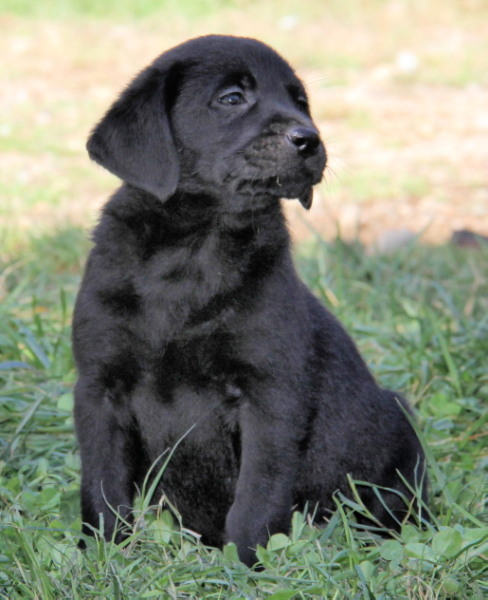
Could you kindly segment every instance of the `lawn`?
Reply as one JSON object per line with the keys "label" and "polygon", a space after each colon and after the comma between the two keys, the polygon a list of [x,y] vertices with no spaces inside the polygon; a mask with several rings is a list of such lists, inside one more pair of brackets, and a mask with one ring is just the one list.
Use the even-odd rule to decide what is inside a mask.
{"label": "lawn", "polygon": [[407,394],[419,413],[420,433],[429,451],[432,523],[425,528],[407,524],[398,536],[386,540],[356,529],[348,504],[339,504],[337,513],[324,529],[311,528],[301,514],[296,514],[290,536],[274,536],[259,556],[267,569],[253,573],[237,562],[232,546],[222,552],[203,548],[192,534],[181,530],[167,511],[156,517],[143,498],[137,506],[138,529],[125,550],[99,541],[82,554],[75,548],[79,529],[79,463],[71,417],[74,371],[70,348],[70,313],[87,244],[80,230],[72,229],[34,240],[25,249],[21,260],[15,256],[4,258],[0,328],[1,429],[0,498],[0,598],[203,598],[483,598],[488,590],[486,576],[488,545],[486,514],[486,455],[488,376],[486,365],[488,330],[488,253],[441,247],[434,249],[415,245],[387,256],[368,256],[358,244],[308,242],[296,256],[300,271],[316,293],[346,323],[381,382]]}
{"label": "lawn", "polygon": [[[487,447],[488,427],[488,247],[459,248],[447,242],[454,227],[471,227],[487,234],[486,174],[482,144],[483,122],[461,121],[460,97],[476,98],[471,117],[485,98],[488,49],[485,5],[477,0],[437,3],[429,11],[419,2],[346,1],[325,3],[334,52],[321,53],[327,43],[317,25],[324,14],[324,2],[263,1],[141,2],[40,1],[36,3],[6,0],[1,7],[0,24],[5,25],[0,48],[9,52],[1,117],[0,250],[0,599],[11,600],[168,598],[394,600],[484,599],[488,593]],[[120,87],[158,52],[187,36],[210,31],[249,33],[271,42],[309,76],[313,106],[333,147],[354,157],[345,169],[318,189],[319,212],[306,223],[291,210],[292,223],[299,239],[295,259],[303,279],[348,328],[380,382],[405,394],[416,408],[419,434],[427,450],[431,483],[430,524],[406,524],[398,534],[389,539],[357,527],[353,513],[362,507],[338,497],[336,513],[323,528],[311,527],[305,515],[295,514],[290,535],[276,535],[258,554],[265,569],[253,572],[239,563],[232,545],[220,551],[203,547],[195,534],[180,528],[177,518],[161,507],[151,508],[144,493],[136,505],[136,530],[123,548],[95,539],[83,553],[76,548],[79,531],[79,458],[73,432],[72,393],[75,374],[70,345],[70,318],[89,244],[89,231],[100,205],[117,183],[88,162],[83,150],[85,134]],[[412,45],[422,67],[394,74],[382,85],[378,108],[365,92],[357,104],[338,97],[358,90],[379,66],[394,66],[399,52],[409,45],[400,14],[405,7],[417,17],[419,39]],[[389,254],[377,253],[370,241],[400,220],[419,236]],[[428,45],[424,34],[440,27],[444,32],[462,32],[469,44],[451,64],[441,48]],[[429,118],[417,131],[409,102],[433,97],[454,100],[437,104],[442,117],[452,111],[451,130],[440,133],[441,125],[431,103],[423,114]],[[342,205],[360,219],[348,234],[337,240],[334,233],[347,229]],[[435,235],[424,237],[426,206],[443,217],[432,225]],[[448,142],[458,137],[460,155],[441,163]],[[347,31],[354,32],[350,46],[336,44]],[[384,23],[396,24],[396,29],[381,35]],[[408,119],[405,127],[396,120],[400,113]],[[388,125],[378,118],[385,106]],[[364,153],[377,144],[379,153]]]}

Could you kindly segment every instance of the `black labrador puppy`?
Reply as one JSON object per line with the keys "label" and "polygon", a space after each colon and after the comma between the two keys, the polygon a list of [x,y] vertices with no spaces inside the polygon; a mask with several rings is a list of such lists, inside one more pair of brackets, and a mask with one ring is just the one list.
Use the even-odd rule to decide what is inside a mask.
{"label": "black labrador puppy", "polygon": [[289,65],[270,48],[256,40],[221,36],[193,39],[163,54],[136,77],[95,128],[87,144],[90,157],[124,181],[103,211],[74,311],[73,344],[79,375],[75,392],[75,419],[82,460],[81,504],[84,533],[89,534],[103,522],[105,538],[120,540],[125,535],[115,514],[129,521],[134,492],[140,489],[151,465],[157,470],[171,449],[175,449],[157,488],[157,499],[164,493],[181,514],[184,525],[201,534],[203,542],[218,546],[228,541],[236,543],[242,562],[253,564],[256,544],[266,544],[269,534],[288,531],[292,509],[313,508],[318,521],[334,510],[334,492],[348,493],[347,475],[386,488],[380,497],[370,486],[361,487],[363,500],[374,517],[388,527],[397,527],[409,510],[413,488],[422,485],[424,460],[419,442],[405,414],[407,404],[397,395],[378,387],[346,331],[299,280],[292,262],[289,237],[279,199],[296,198],[308,209],[312,200],[312,186],[321,180],[327,155],[311,116],[305,89]]}

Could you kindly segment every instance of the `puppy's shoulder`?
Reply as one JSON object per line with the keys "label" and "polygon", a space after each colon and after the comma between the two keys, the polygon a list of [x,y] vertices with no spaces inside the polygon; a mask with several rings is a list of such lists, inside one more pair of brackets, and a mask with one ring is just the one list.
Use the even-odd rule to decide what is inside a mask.
{"label": "puppy's shoulder", "polygon": [[154,232],[161,232],[162,210],[161,204],[158,200],[127,185],[123,185],[110,199],[103,208],[99,222],[93,231],[92,237],[94,244],[93,253],[105,258],[111,262],[121,262],[123,258],[130,262],[138,257],[143,258],[144,252],[150,251],[152,246],[159,242],[155,238]]}

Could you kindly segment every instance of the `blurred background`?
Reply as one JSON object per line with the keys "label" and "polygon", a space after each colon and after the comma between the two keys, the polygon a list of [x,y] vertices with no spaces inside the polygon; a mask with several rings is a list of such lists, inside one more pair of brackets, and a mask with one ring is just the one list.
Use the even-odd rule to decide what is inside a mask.
{"label": "blurred background", "polygon": [[128,81],[159,54],[188,38],[213,32],[255,37],[275,47],[296,69],[310,92],[313,113],[328,148],[330,165],[324,182],[318,186],[313,208],[307,215],[297,203],[286,203],[295,239],[302,240],[314,230],[327,240],[339,235],[347,240],[358,239],[370,248],[387,249],[417,236],[429,243],[448,242],[455,230],[465,229],[488,236],[488,2],[481,0],[179,0],[2,0],[0,11],[0,151],[0,248],[21,249],[24,238],[72,225],[88,228],[95,222],[100,207],[117,185],[116,179],[90,162],[83,146],[89,130]]}

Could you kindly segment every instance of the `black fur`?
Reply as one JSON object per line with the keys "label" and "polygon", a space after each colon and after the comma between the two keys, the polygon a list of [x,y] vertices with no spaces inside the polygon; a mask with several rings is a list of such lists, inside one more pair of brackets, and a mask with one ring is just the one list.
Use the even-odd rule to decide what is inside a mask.
{"label": "black fur", "polygon": [[[413,486],[420,483],[424,461],[417,437],[398,403],[405,404],[395,393],[379,389],[345,330],[298,279],[293,266],[280,198],[298,198],[306,208],[310,206],[312,186],[321,179],[327,156],[309,112],[305,90],[288,64],[270,48],[255,40],[209,35],[186,43],[162,55],[130,84],[92,133],[87,146],[91,157],[125,181],[104,209],[76,304],[72,341],[80,378],[76,384],[75,419],[82,460],[82,515],[85,534],[98,527],[102,514],[105,537],[123,538],[112,509],[128,520],[136,488],[140,488],[149,467],[180,440],[164,474],[156,498],[164,493],[180,512],[185,526],[200,533],[207,544],[236,543],[242,561],[253,564],[256,544],[265,544],[269,534],[288,531],[292,508],[317,507],[317,521],[334,509],[333,494],[339,490],[348,494],[347,475],[398,491],[412,498],[397,471]],[[389,527],[397,523],[367,487],[363,495],[374,515]],[[396,493],[383,493],[392,514],[401,520],[407,509]]]}

